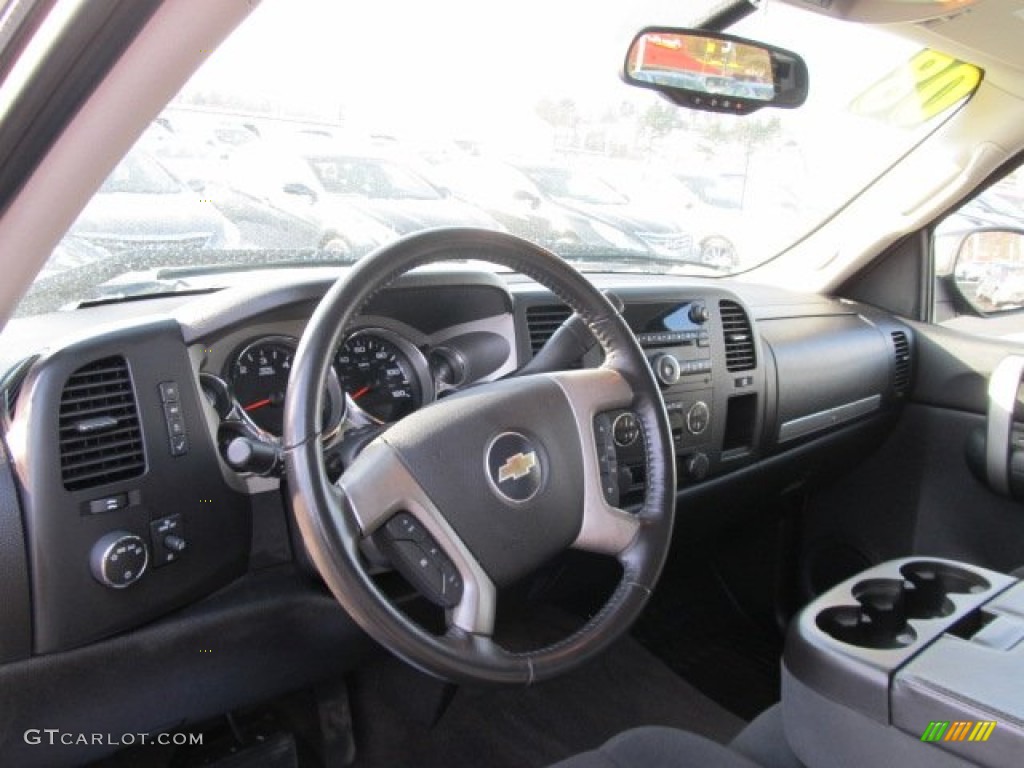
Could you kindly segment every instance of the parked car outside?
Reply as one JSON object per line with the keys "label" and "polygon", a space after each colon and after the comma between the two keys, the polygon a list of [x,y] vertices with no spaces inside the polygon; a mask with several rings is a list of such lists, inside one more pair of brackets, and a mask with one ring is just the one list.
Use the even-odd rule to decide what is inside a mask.
{"label": "parked car outside", "polygon": [[148,154],[137,150],[128,154],[117,166],[73,225],[69,234],[112,253],[170,248],[191,250],[232,248],[239,244],[239,231],[214,206],[179,181]]}

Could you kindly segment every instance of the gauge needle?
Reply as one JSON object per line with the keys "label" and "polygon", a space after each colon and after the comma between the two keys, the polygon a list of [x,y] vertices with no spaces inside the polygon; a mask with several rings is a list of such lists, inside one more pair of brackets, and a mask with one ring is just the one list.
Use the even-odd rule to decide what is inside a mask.
{"label": "gauge needle", "polygon": [[351,395],[352,399],[356,400],[368,393],[371,389],[371,387],[367,385],[362,387]]}
{"label": "gauge needle", "polygon": [[272,400],[268,398],[266,399],[260,400],[245,406],[243,406],[243,410],[247,412],[256,410],[258,409],[272,404]]}

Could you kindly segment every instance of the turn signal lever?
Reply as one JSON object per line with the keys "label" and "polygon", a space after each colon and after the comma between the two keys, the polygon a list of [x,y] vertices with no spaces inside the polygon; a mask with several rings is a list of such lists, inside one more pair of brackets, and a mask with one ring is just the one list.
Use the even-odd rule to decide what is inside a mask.
{"label": "turn signal lever", "polygon": [[278,445],[257,440],[243,436],[239,436],[232,439],[224,449],[224,457],[227,463],[236,471],[256,474],[264,476],[279,476],[283,470],[282,451]]}
{"label": "turn signal lever", "polygon": [[[514,375],[518,376],[546,372],[564,370],[587,354],[597,344],[596,340],[579,314],[573,313],[554,333],[536,355]],[[608,290],[603,293],[612,304],[617,312],[622,312],[624,305],[620,297]]]}

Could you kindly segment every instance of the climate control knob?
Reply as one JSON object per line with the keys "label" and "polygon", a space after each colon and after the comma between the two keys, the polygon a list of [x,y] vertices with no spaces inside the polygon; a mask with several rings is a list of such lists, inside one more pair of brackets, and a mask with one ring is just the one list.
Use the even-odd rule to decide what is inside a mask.
{"label": "climate control knob", "polygon": [[661,383],[666,386],[671,386],[678,382],[681,375],[681,370],[679,362],[677,358],[670,354],[665,353],[656,356],[651,363],[656,376]]}
{"label": "climate control knob", "polygon": [[90,565],[94,578],[105,586],[116,589],[121,589],[132,585],[144,574],[149,562],[149,552],[146,543],[140,536],[124,531],[115,531],[102,536],[93,546],[90,558]]}

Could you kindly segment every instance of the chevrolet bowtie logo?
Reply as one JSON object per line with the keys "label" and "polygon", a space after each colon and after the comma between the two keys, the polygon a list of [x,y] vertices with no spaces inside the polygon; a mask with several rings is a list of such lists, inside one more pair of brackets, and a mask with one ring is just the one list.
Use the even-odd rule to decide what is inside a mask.
{"label": "chevrolet bowtie logo", "polygon": [[535,450],[528,453],[520,452],[509,457],[503,465],[498,469],[498,480],[499,484],[509,480],[518,480],[529,475],[530,471],[537,465],[537,459]]}

